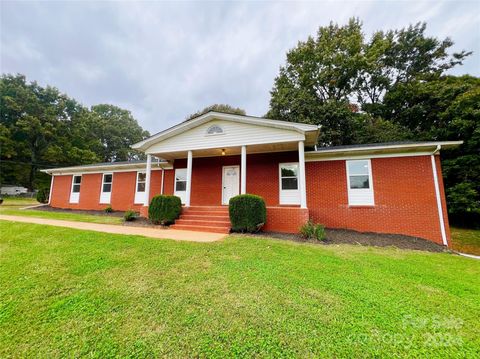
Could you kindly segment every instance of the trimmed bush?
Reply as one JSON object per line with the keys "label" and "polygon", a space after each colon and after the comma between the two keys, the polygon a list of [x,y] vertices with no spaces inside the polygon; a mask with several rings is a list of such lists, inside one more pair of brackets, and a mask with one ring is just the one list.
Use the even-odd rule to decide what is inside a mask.
{"label": "trimmed bush", "polygon": [[137,213],[134,211],[130,209],[130,210],[125,211],[124,216],[124,220],[127,221],[134,221],[137,217]]}
{"label": "trimmed bush", "polygon": [[180,197],[169,195],[159,195],[152,198],[148,211],[148,216],[150,221],[155,224],[168,225],[174,223],[176,219],[180,216],[182,206]]}
{"label": "trimmed bush", "polygon": [[266,207],[265,202],[262,197],[256,195],[246,194],[236,196],[230,199],[229,204],[229,215],[232,226],[232,230],[238,232],[248,232],[252,233],[260,230],[266,222]]}
{"label": "trimmed bush", "polygon": [[107,206],[104,210],[105,213],[111,213],[113,212],[113,208],[109,205],[110,206]]}
{"label": "trimmed bush", "polygon": [[38,202],[44,204],[48,203],[49,195],[49,188],[42,188],[37,191],[36,198]]}
{"label": "trimmed bush", "polygon": [[315,223],[311,220],[310,220],[304,224],[300,229],[300,233],[303,238],[308,239],[313,239],[319,241],[323,241],[326,239],[325,232],[325,226],[321,224],[317,224]]}

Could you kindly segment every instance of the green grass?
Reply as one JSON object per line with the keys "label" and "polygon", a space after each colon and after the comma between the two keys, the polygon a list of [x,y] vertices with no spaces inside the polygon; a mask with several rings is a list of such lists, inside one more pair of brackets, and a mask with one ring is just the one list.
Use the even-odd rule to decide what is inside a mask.
{"label": "green grass", "polygon": [[480,230],[470,229],[465,229],[452,227],[451,229],[452,245],[453,249],[462,252],[478,255],[480,255]]}
{"label": "green grass", "polygon": [[228,237],[226,241],[206,244],[149,239],[144,237],[115,235],[53,227],[5,222],[0,221],[0,357],[136,357],[312,357],[476,357],[480,352],[480,261],[444,253],[431,253],[345,245],[327,246],[251,237]]}
{"label": "green grass", "polygon": [[21,198],[11,198],[4,198],[4,203],[0,207],[0,214],[7,215],[12,215],[32,217],[40,218],[53,219],[76,221],[109,224],[121,224],[124,218],[106,215],[94,215],[78,213],[60,212],[45,211],[29,209],[20,209],[24,207],[39,204],[35,199]]}

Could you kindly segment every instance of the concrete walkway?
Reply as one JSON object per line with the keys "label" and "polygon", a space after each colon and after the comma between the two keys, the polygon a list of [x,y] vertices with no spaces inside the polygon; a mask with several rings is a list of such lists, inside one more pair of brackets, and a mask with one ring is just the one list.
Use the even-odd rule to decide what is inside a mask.
{"label": "concrete walkway", "polygon": [[212,242],[220,240],[224,238],[226,234],[213,233],[179,230],[156,228],[103,224],[83,222],[29,217],[10,215],[0,215],[0,220],[14,221],[17,222],[38,224],[63,227],[108,233],[130,235],[137,235],[154,238],[165,239],[169,239],[181,241],[202,242]]}

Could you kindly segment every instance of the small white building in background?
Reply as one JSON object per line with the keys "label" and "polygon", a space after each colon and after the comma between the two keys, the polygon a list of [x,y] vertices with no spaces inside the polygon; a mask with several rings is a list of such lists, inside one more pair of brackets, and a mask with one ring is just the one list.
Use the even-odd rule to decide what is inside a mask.
{"label": "small white building in background", "polygon": [[23,194],[28,192],[28,190],[26,187],[11,185],[5,185],[0,188],[0,194],[5,195],[11,195],[11,196]]}

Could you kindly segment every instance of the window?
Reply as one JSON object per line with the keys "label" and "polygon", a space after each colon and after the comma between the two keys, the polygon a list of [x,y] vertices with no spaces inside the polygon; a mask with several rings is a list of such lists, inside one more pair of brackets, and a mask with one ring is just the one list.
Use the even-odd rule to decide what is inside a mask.
{"label": "window", "polygon": [[72,178],[72,182],[70,198],[70,203],[79,203],[79,198],[81,186],[82,176],[80,175],[73,175]]}
{"label": "window", "polygon": [[207,135],[211,135],[222,134],[224,133],[222,128],[218,125],[211,125],[207,130]]}
{"label": "window", "polygon": [[147,173],[139,172],[137,174],[137,184],[136,191],[139,192],[145,192],[146,174]]}
{"label": "window", "polygon": [[186,177],[186,169],[177,169],[175,172],[175,191],[186,191],[186,182],[187,184]]}
{"label": "window", "polygon": [[105,174],[104,173],[103,178],[102,192],[108,193],[111,192],[113,175],[111,174]]}
{"label": "window", "polygon": [[283,164],[281,167],[281,182],[282,190],[298,190],[298,164]]}
{"label": "window", "polygon": [[144,203],[145,199],[145,195],[146,177],[146,173],[144,172],[137,172],[136,184],[135,191],[135,196],[134,203],[139,204],[140,204]]}
{"label": "window", "polygon": [[74,193],[78,193],[80,192],[81,182],[82,177],[80,176],[73,176],[73,181],[72,192]]}
{"label": "window", "polygon": [[175,186],[174,195],[180,197],[183,204],[186,200],[186,196],[187,174],[187,169],[185,168],[178,168],[176,169],[175,170]]}
{"label": "window", "polygon": [[352,160],[346,161],[347,173],[347,181],[349,205],[374,205],[374,198],[371,165],[371,160]]}
{"label": "window", "polygon": [[300,204],[300,195],[298,179],[298,175],[299,167],[298,163],[282,163],[279,165],[280,187],[280,205],[287,205]]}
{"label": "window", "polygon": [[100,198],[100,203],[110,203],[111,197],[112,188],[113,174],[111,173],[104,173],[102,177],[102,186]]}

